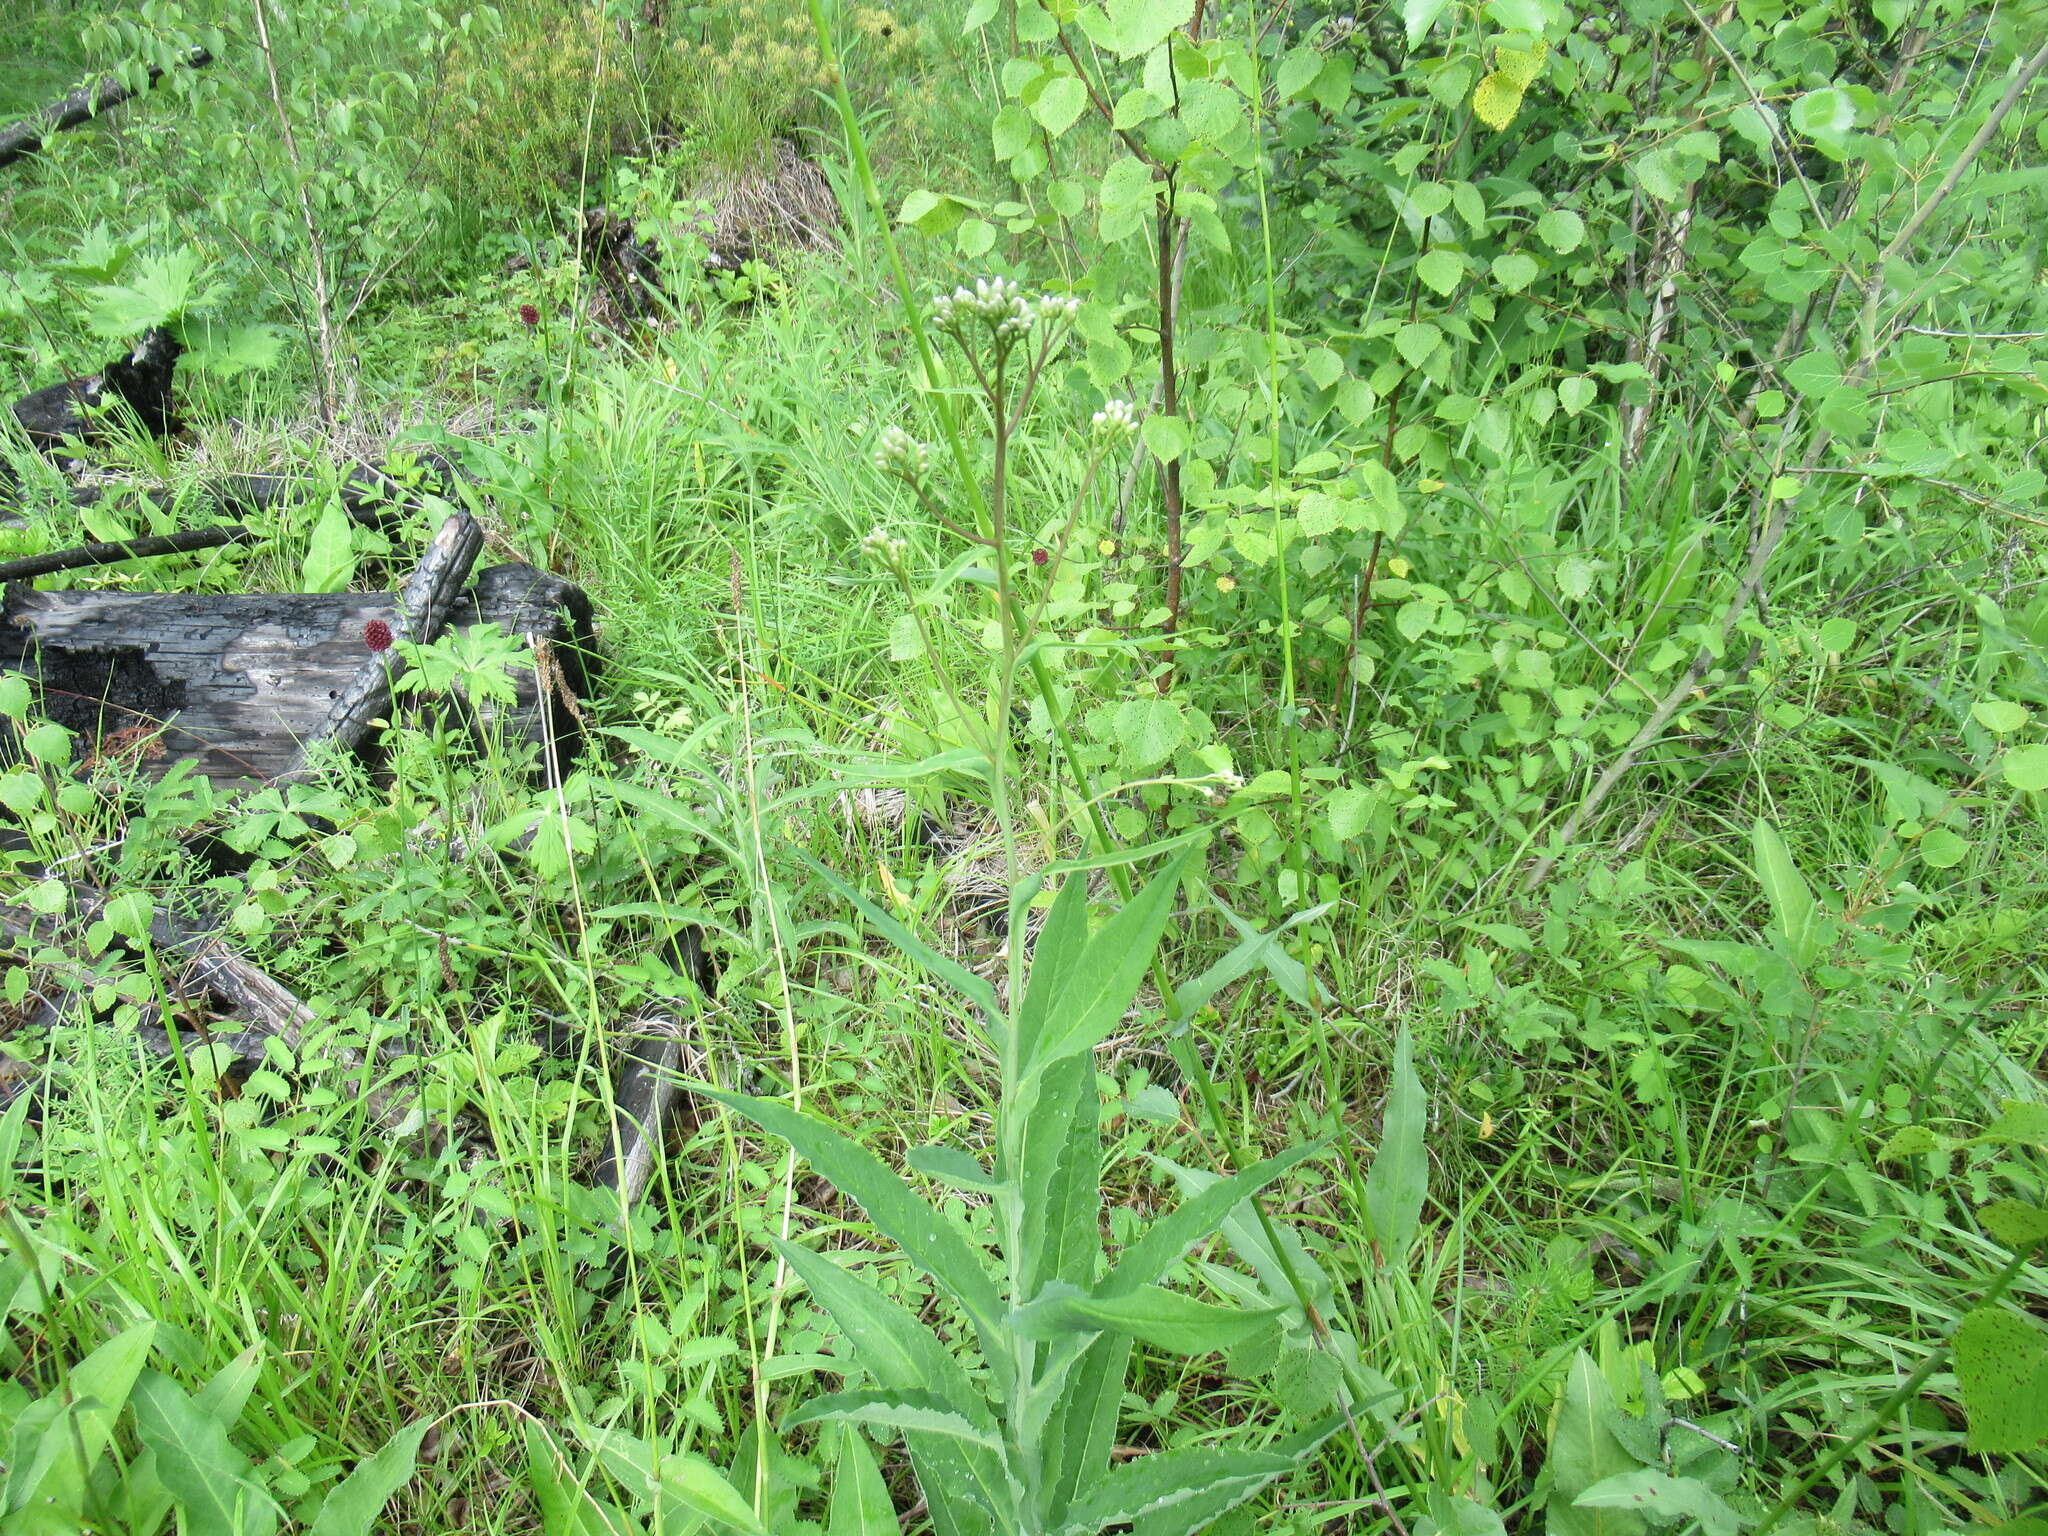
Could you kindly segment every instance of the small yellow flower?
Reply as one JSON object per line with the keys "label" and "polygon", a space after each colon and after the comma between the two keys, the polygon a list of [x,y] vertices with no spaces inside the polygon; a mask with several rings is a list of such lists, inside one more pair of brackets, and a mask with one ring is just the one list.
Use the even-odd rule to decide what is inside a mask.
{"label": "small yellow flower", "polygon": [[1479,1130],[1479,1137],[1483,1140],[1490,1140],[1495,1130],[1495,1125],[1489,1110],[1488,1111],[1483,1113],[1481,1124]]}
{"label": "small yellow flower", "polygon": [[1115,540],[1104,538],[1098,542],[1097,547],[1098,554],[1105,558],[1113,557],[1117,551],[1117,546]]}
{"label": "small yellow flower", "polygon": [[1236,585],[1234,578],[1228,575],[1224,575],[1215,578],[1215,587],[1218,592],[1227,594],[1235,589]]}

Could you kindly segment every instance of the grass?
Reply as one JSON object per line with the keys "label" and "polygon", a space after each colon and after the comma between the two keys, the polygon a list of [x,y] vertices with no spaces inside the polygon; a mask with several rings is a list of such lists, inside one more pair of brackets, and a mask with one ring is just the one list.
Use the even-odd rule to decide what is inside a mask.
{"label": "grass", "polygon": [[[1240,527],[1191,578],[1174,750],[1148,758],[1118,711],[1153,700],[1158,509],[1141,489],[1115,553],[1116,483],[1090,490],[1060,589],[1058,687],[1118,835],[1135,843],[1203,825],[1215,840],[1160,959],[1175,986],[1277,925],[1313,990],[1250,971],[1217,990],[1186,1026],[1223,1114],[1210,1124],[1149,991],[1099,1056],[1110,1229],[1119,1242],[1176,1196],[1158,1157],[1203,1170],[1321,1136],[1328,1146],[1270,1199],[1328,1282],[1326,1325],[1355,1352],[1354,1424],[1234,1518],[1273,1531],[1571,1530],[1557,1422],[1580,1350],[1632,1424],[1752,1521],[1953,1337],[2009,1254],[1968,1207],[2038,1194],[2037,1148],[1879,1155],[1907,1125],[1962,1137],[2041,1093],[2043,832],[2038,799],[1999,776],[2033,725],[1995,730],[1979,706],[2043,703],[2032,523],[1905,476],[1829,477],[1771,564],[1767,601],[1545,882],[1530,867],[1734,594],[1750,532],[1729,459],[1755,451],[1699,364],[1624,471],[1620,402],[1514,422],[1496,450],[1404,466],[1400,572],[1352,550],[1290,592],[1307,622],[1283,654],[1275,579]],[[915,1146],[991,1150],[1000,1072],[967,1007],[819,881],[812,857],[952,958],[993,976],[1006,962],[997,820],[984,784],[956,768],[909,786],[941,837],[922,847],[905,814],[867,815],[851,787],[969,740],[950,698],[986,698],[988,608],[965,581],[928,598],[928,645],[911,641],[902,592],[861,550],[873,527],[899,535],[919,586],[955,565],[961,542],[870,458],[883,425],[928,431],[880,240],[834,138],[809,125],[854,227],[841,251],[786,260],[776,302],[731,305],[701,287],[683,311],[617,337],[584,322],[589,288],[559,255],[507,274],[503,253],[560,239],[546,211],[393,280],[364,312],[355,414],[331,429],[310,413],[302,347],[272,373],[192,382],[193,437],[146,472],[178,479],[465,421],[497,548],[574,576],[598,603],[607,667],[589,709],[601,747],[559,792],[410,732],[388,777],[248,804],[22,768],[20,899],[53,857],[109,886],[217,905],[244,947],[331,1023],[230,1090],[205,1050],[167,1061],[138,1051],[124,1011],[164,997],[162,961],[140,944],[15,957],[23,984],[98,987],[93,1021],[38,1028],[19,1007],[3,1046],[41,1083],[39,1119],[0,1130],[10,1417],[133,1323],[155,1320],[152,1362],[220,1420],[236,1478],[306,1524],[346,1473],[409,1425],[434,1424],[381,1530],[617,1530],[676,1514],[577,1436],[603,1428],[709,1458],[781,1532],[824,1520],[844,1465],[832,1435],[765,1432],[847,1366],[847,1339],[762,1240],[792,1230],[949,1327],[947,1305],[848,1199],[784,1148],[697,1101],[635,1210],[592,1190],[624,1018],[651,1007],[675,1018],[693,1080],[800,1100],[898,1166]],[[1809,1528],[1920,1530],[2015,1521],[2044,1499],[2039,1446],[1973,1450],[1956,1371],[1946,1363],[1800,1505]],[[1297,1427],[1340,1392],[1333,1354],[1268,1345],[1186,1358],[1142,1344],[1116,1442],[1133,1453]],[[879,141],[892,187],[1000,187],[981,150],[1002,86],[940,14],[920,21]],[[1413,1031],[1427,1107],[1428,1203],[1418,1241],[1390,1257],[1368,1228],[1397,1025]],[[18,250],[44,260],[124,207],[83,138],[20,177]],[[1018,461],[1027,548],[1053,540],[1081,462],[1072,432],[1103,393],[1079,367],[1059,377]],[[1015,723],[1017,836],[1028,867],[1086,851],[1085,820],[1044,718]],[[76,583],[262,591],[296,584],[313,520],[271,519],[247,556],[83,574]],[[440,1141],[385,1143],[330,1058],[385,1031]],[[1238,430],[1267,406],[1229,399],[1228,346],[1267,331],[1243,297],[1265,278],[1242,254],[1190,285],[1215,337],[1214,414]],[[91,344],[67,304],[0,313],[0,378],[18,393]],[[2018,473],[2006,423],[1975,395],[1905,400],[1901,414]],[[34,70],[0,69],[0,107],[18,111],[81,72],[59,11],[37,9]],[[1239,1241],[1198,1249],[1178,1278],[1208,1300],[1286,1302]],[[163,1530],[137,1488],[138,1418],[88,1498],[94,1530]],[[1781,832],[1825,940],[1796,962],[1797,898],[1765,876],[1758,821]],[[702,927],[721,975],[707,994],[661,958],[681,926]],[[100,531],[59,505],[5,537],[41,549]],[[926,1518],[900,1447],[878,1434],[883,1474],[907,1529]],[[1358,601],[1366,568],[1378,597],[1363,645],[1320,624]],[[905,235],[918,285],[957,280],[943,243]],[[1463,389],[1506,397],[1519,365],[1479,353]],[[993,1228],[985,1199],[922,1183],[972,1233]],[[1327,412],[1290,437],[1290,453],[1362,436]],[[581,1518],[544,1512],[562,1478],[613,1507]],[[221,836],[250,867],[208,869],[179,837]],[[1315,295],[1289,291],[1287,325],[1317,339]],[[1672,556],[1697,537],[1707,554],[1677,600]],[[2038,1311],[2044,1290],[2028,1269],[2010,1295]]]}

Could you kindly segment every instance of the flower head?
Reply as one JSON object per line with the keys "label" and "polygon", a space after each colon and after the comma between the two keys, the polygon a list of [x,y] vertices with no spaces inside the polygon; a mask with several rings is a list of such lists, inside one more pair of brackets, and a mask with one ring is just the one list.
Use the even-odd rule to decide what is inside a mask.
{"label": "flower head", "polygon": [[391,626],[383,619],[371,619],[365,623],[363,630],[363,640],[367,649],[374,653],[389,651],[394,642],[394,636]]}
{"label": "flower head", "polygon": [[907,542],[902,538],[890,535],[886,529],[876,526],[862,540],[862,550],[869,556],[887,565],[896,565],[907,555]]}
{"label": "flower head", "polygon": [[892,425],[884,428],[879,437],[874,460],[883,472],[897,475],[914,482],[922,478],[929,469],[929,449],[898,426]]}
{"label": "flower head", "polygon": [[1125,436],[1135,431],[1137,426],[1136,410],[1128,400],[1114,399],[1105,403],[1103,408],[1094,413],[1091,424],[1094,432],[1099,436],[1109,438]]}
{"label": "flower head", "polygon": [[539,326],[540,316],[538,309],[531,302],[519,305],[518,314],[519,318],[526,327],[533,328]]}
{"label": "flower head", "polygon": [[1049,562],[1050,556],[1049,551],[1042,547],[1032,549],[1031,559],[1034,566],[1043,567]]}

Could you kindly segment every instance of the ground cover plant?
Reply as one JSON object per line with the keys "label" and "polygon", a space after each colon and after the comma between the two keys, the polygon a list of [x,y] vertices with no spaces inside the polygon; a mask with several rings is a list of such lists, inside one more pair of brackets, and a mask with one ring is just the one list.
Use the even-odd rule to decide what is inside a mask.
{"label": "ground cover plant", "polygon": [[[2048,427],[2048,57],[2038,5],[1407,0],[1382,9],[1186,0],[280,7],[267,0],[13,1],[0,14],[0,119],[106,73],[155,87],[0,172],[0,398],[97,368],[153,325],[182,340],[175,436],[116,418],[53,460],[7,429],[0,558],[231,520],[204,491],[222,472],[290,470],[316,494],[243,514],[245,542],[43,578],[41,585],[211,593],[394,588],[450,504],[478,511],[495,552],[573,576],[597,604],[605,668],[579,711],[589,750],[553,783],[523,745],[450,727],[501,700],[526,643],[475,629],[417,647],[377,766],[236,787],[51,720],[53,700],[1,671],[0,1530],[1001,1532],[1747,1533],[2037,1528],[2048,1515],[2043,1046],[2048,601],[2037,577]],[[154,909],[203,918],[308,1002],[295,1043],[195,1009]],[[636,1200],[601,1179],[631,1023],[667,1032],[683,1105]],[[368,527],[329,494],[348,460],[455,460],[462,482]]]}

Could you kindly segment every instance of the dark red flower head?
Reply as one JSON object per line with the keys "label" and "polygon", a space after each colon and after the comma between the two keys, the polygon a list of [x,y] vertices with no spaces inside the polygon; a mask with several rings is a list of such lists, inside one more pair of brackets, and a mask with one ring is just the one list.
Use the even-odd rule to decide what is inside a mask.
{"label": "dark red flower head", "polygon": [[1050,556],[1047,550],[1041,547],[1033,549],[1031,557],[1034,565],[1042,567],[1048,563]]}
{"label": "dark red flower head", "polygon": [[535,327],[539,324],[540,318],[539,312],[535,306],[529,303],[520,305],[518,312],[519,317],[523,324],[530,328]]}
{"label": "dark red flower head", "polygon": [[363,632],[363,639],[366,646],[372,652],[384,652],[391,648],[394,638],[392,629],[386,621],[379,619],[373,619],[366,622]]}

